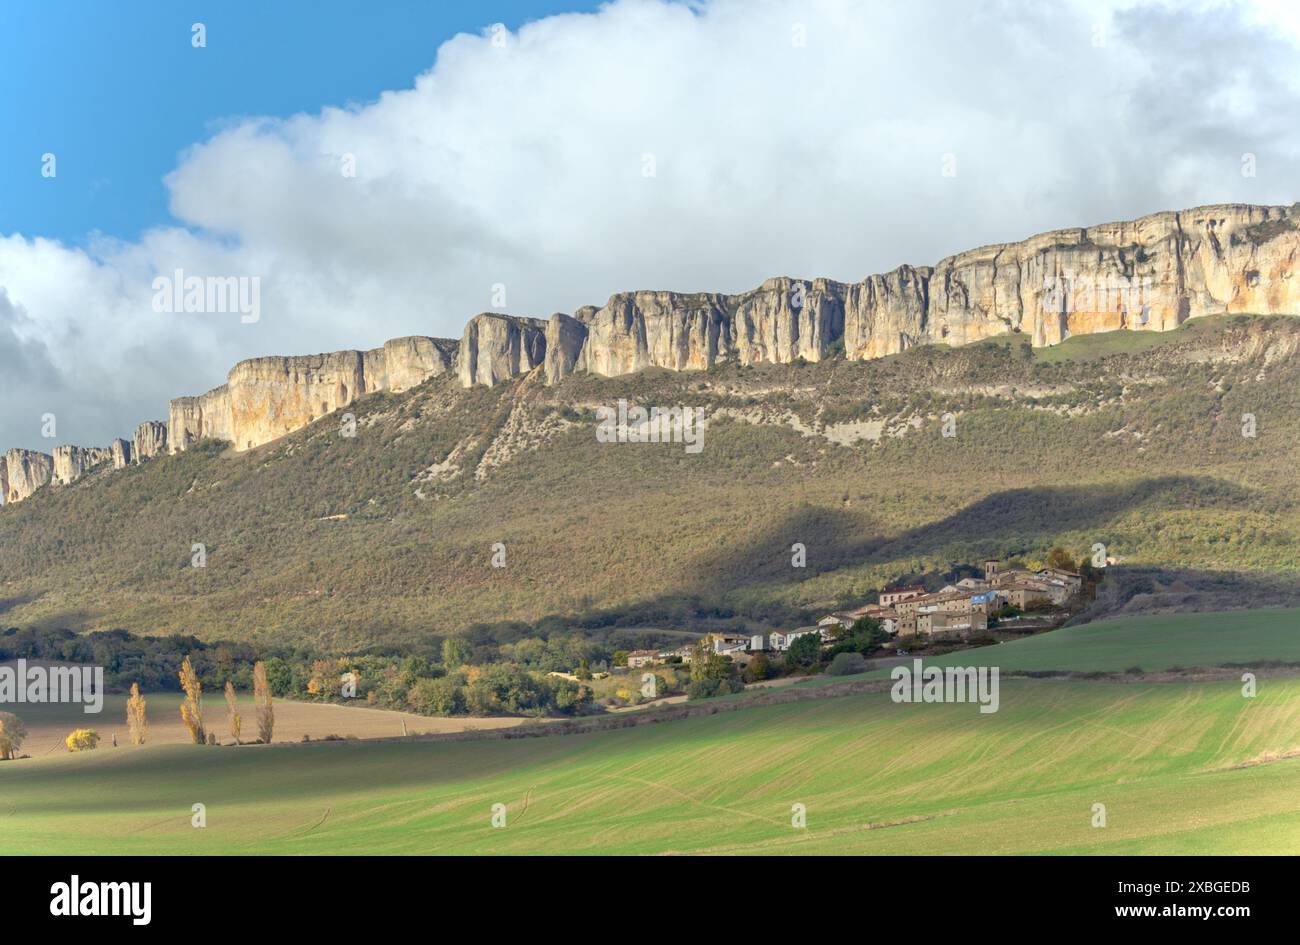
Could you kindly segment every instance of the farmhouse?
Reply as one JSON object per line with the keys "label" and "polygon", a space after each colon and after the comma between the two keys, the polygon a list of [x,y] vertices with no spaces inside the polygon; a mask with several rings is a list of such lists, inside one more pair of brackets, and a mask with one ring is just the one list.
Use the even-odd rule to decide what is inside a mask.
{"label": "farmhouse", "polygon": [[628,654],[627,661],[628,668],[640,668],[646,666],[656,665],[662,661],[657,650],[643,649],[633,651]]}
{"label": "farmhouse", "polygon": [[879,605],[886,607],[894,606],[899,602],[922,596],[927,593],[924,586],[918,585],[889,588],[879,593]]}
{"label": "farmhouse", "polygon": [[779,651],[788,650],[791,643],[800,637],[810,634],[817,634],[822,635],[822,628],[817,626],[801,627],[793,630],[773,633],[770,637],[772,648]]}
{"label": "farmhouse", "polygon": [[897,633],[898,613],[892,609],[875,604],[870,604],[853,610],[830,613],[819,619],[818,626],[823,629],[823,637],[828,629],[832,631],[838,626],[848,630],[859,620],[865,618],[877,621],[886,632],[892,635]]}
{"label": "farmhouse", "polygon": [[851,628],[861,614],[856,616],[851,612],[837,612],[822,617],[818,622],[818,626],[823,628],[836,627]]}
{"label": "farmhouse", "polygon": [[985,632],[988,628],[987,615],[979,612],[965,613],[953,613],[937,612],[918,616],[918,634],[944,638],[965,637],[974,632]]}

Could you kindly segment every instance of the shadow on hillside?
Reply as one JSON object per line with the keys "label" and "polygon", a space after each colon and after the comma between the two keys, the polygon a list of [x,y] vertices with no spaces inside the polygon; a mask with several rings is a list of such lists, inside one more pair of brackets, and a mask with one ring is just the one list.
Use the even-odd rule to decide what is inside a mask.
{"label": "shadow on hillside", "polygon": [[[1004,556],[1023,545],[1032,546],[1065,531],[1092,531],[1099,541],[1106,541],[1108,524],[1136,509],[1151,506],[1175,507],[1240,507],[1252,499],[1248,489],[1210,477],[1168,476],[1131,483],[1108,485],[1044,486],[1009,490],[990,495],[934,522],[894,535],[861,535],[862,517],[852,512],[821,508],[798,510],[769,527],[762,538],[697,562],[691,572],[699,577],[682,588],[681,594],[708,596],[722,590],[738,590],[762,584],[798,582],[810,575],[831,572],[844,567],[880,564],[928,556],[954,546],[979,546],[981,554]],[[807,547],[806,569],[801,572],[791,566],[791,545],[799,541]]]}
{"label": "shadow on hillside", "polygon": [[[989,495],[931,523],[895,534],[862,534],[873,527],[867,514],[847,509],[804,506],[769,525],[756,539],[735,542],[720,552],[700,554],[668,591],[616,608],[543,618],[557,627],[630,631],[669,627],[704,628],[736,618],[782,626],[806,617],[799,609],[772,601],[772,589],[850,567],[893,565],[895,569],[922,558],[946,555],[978,567],[984,555],[1005,557],[1041,547],[1062,532],[1079,531],[1106,542],[1108,529],[1121,517],[1140,509],[1249,508],[1254,498],[1248,489],[1211,477],[1169,476],[1117,484],[1042,486],[1007,490]],[[1300,603],[1300,581],[1294,589],[1287,580],[1219,572],[1113,570],[1117,577],[1085,618],[1167,610],[1207,610]],[[791,567],[792,545],[798,542],[806,546],[806,568]]]}
{"label": "shadow on hillside", "polygon": [[1280,574],[1276,575],[1151,567],[1112,566],[1107,571],[1105,580],[1099,585],[1096,599],[1073,623],[1077,624],[1121,616],[1167,613],[1210,612],[1226,610],[1300,606],[1300,574]]}
{"label": "shadow on hillside", "polygon": [[0,597],[0,616],[20,606],[24,606],[37,600],[43,595],[38,593],[30,592],[4,597]]}

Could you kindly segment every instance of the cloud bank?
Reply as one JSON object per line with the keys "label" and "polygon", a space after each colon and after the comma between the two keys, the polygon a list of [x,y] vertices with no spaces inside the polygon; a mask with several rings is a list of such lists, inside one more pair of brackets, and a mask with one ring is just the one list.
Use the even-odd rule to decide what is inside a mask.
{"label": "cloud bank", "polygon": [[[776,274],[854,280],[906,263],[930,264],[946,254],[1047,230],[1214,202],[1290,203],[1300,198],[1299,94],[1294,33],[1257,6],[1048,5],[1007,2],[873,4],[803,0],[726,0],[690,5],[653,0],[619,0],[595,14],[556,16],[507,32],[457,36],[431,52],[429,72],[364,106],[236,123],[186,152],[166,181],[175,222],[130,244],[100,237],[83,250],[27,234],[0,235],[0,448],[105,443],[146,419],[165,418],[167,398],[210,389],[241,357],[370,347],[403,333],[458,337],[468,316],[494,307],[494,288],[505,286],[505,311],[542,317],[634,289],[739,291]],[[261,278],[261,318],[247,325],[235,314],[154,312],[152,281],[177,269],[188,274]],[[58,417],[57,440],[40,437],[45,413]],[[1255,177],[1241,173],[1246,153],[1254,155]]]}

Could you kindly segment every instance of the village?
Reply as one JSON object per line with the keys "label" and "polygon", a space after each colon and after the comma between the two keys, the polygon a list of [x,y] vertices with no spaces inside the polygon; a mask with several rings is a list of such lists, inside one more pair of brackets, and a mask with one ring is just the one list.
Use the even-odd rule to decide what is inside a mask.
{"label": "village", "polygon": [[823,650],[832,647],[865,618],[874,622],[887,637],[878,648],[894,656],[939,645],[959,646],[977,637],[988,637],[994,629],[1015,632],[1036,632],[1056,626],[1069,616],[1069,606],[1085,589],[1084,575],[1055,565],[1034,570],[1016,566],[1004,567],[1000,559],[986,559],[983,564],[983,577],[965,577],[932,592],[920,584],[885,588],[879,592],[877,601],[854,609],[827,613],[813,625],[757,634],[714,632],[691,644],[668,650],[641,649],[628,652],[625,664],[629,670],[676,663],[690,664],[702,650],[727,658],[743,669],[760,654],[780,659],[798,639],[815,634]]}

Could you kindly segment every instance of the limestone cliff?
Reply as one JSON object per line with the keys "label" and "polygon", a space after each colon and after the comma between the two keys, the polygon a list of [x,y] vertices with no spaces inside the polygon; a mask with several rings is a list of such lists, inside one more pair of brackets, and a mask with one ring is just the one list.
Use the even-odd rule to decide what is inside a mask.
{"label": "limestone cliff", "polygon": [[148,459],[167,451],[168,435],[168,427],[166,423],[159,421],[146,421],[137,427],[131,447],[131,462],[137,465]]}
{"label": "limestone cliff", "polygon": [[120,438],[115,438],[110,446],[114,469],[121,469],[131,464],[131,445],[130,441]]}
{"label": "limestone cliff", "polygon": [[646,291],[616,293],[605,303],[543,320],[486,312],[470,319],[459,342],[420,336],[393,339],[377,350],[249,359],[232,368],[225,384],[204,394],[171,400],[166,423],[151,421],[138,427],[133,443],[117,440],[110,449],[58,446],[54,456],[11,449],[0,466],[0,494],[17,502],[51,480],[68,483],[110,458],[116,467],[183,450],[200,437],[218,437],[243,450],[270,442],[375,391],[401,391],[453,370],[461,386],[495,385],[541,368],[552,385],[577,371],[612,377],[649,368],[706,369],[725,359],[747,364],[818,360],[841,353],[853,361],[884,357],[927,342],[962,345],[1015,331],[1039,346],[1056,344],[1072,335],[1118,330],[1168,331],[1199,316],[1222,313],[1299,314],[1300,207],[1293,207],[1222,205],[1155,214],[1132,221],[1046,232],[1019,242],[974,248],[927,267],[905,266],[852,283],[779,277],[741,294]]}
{"label": "limestone cliff", "polygon": [[6,452],[4,459],[6,468],[5,481],[5,503],[22,501],[51,480],[54,469],[54,461],[52,456],[34,451],[23,449],[11,449]]}
{"label": "limestone cliff", "polygon": [[[589,319],[587,340],[576,363],[583,370],[611,376],[655,366],[674,369],[703,368],[733,356],[743,363],[784,363],[799,358],[819,361],[840,341],[849,359],[876,359],[924,342],[961,345],[1012,332],[1023,332],[1038,346],[1055,344],[1072,335],[1114,330],[1173,330],[1191,317],[1228,312],[1300,314],[1300,279],[1293,278],[1300,246],[1297,208],[1223,205],[1153,215],[1133,221],[1049,232],[1016,243],[987,246],[944,259],[932,267],[905,266],[851,285],[827,280],[770,279],[758,289],[735,296],[662,292],[619,293]],[[547,372],[553,383],[563,372]]]}
{"label": "limestone cliff", "polygon": [[53,478],[56,483],[63,485],[71,484],[91,469],[113,459],[111,448],[63,445],[53,448]]}
{"label": "limestone cliff", "polygon": [[572,373],[577,365],[588,335],[588,328],[583,320],[557,312],[547,323],[545,335],[545,364],[546,376],[549,383],[555,383]]}
{"label": "limestone cliff", "polygon": [[186,450],[196,439],[211,437],[229,440],[241,451],[272,441],[348,404],[363,394],[384,390],[403,391],[452,368],[456,343],[441,339],[410,337],[391,340],[381,348],[363,352],[354,350],[304,356],[254,358],[238,363],[229,373],[226,384],[197,397],[182,397],[170,401],[166,443],[170,453]]}
{"label": "limestone cliff", "polygon": [[174,453],[187,448],[195,440],[209,437],[232,440],[232,414],[228,383],[201,395],[176,398],[169,402],[168,437],[169,452]]}
{"label": "limestone cliff", "polygon": [[543,364],[546,346],[546,323],[539,319],[504,315],[496,313],[482,313],[472,318],[466,326],[457,354],[456,367],[461,384],[466,387],[482,384],[490,386],[527,372]]}

